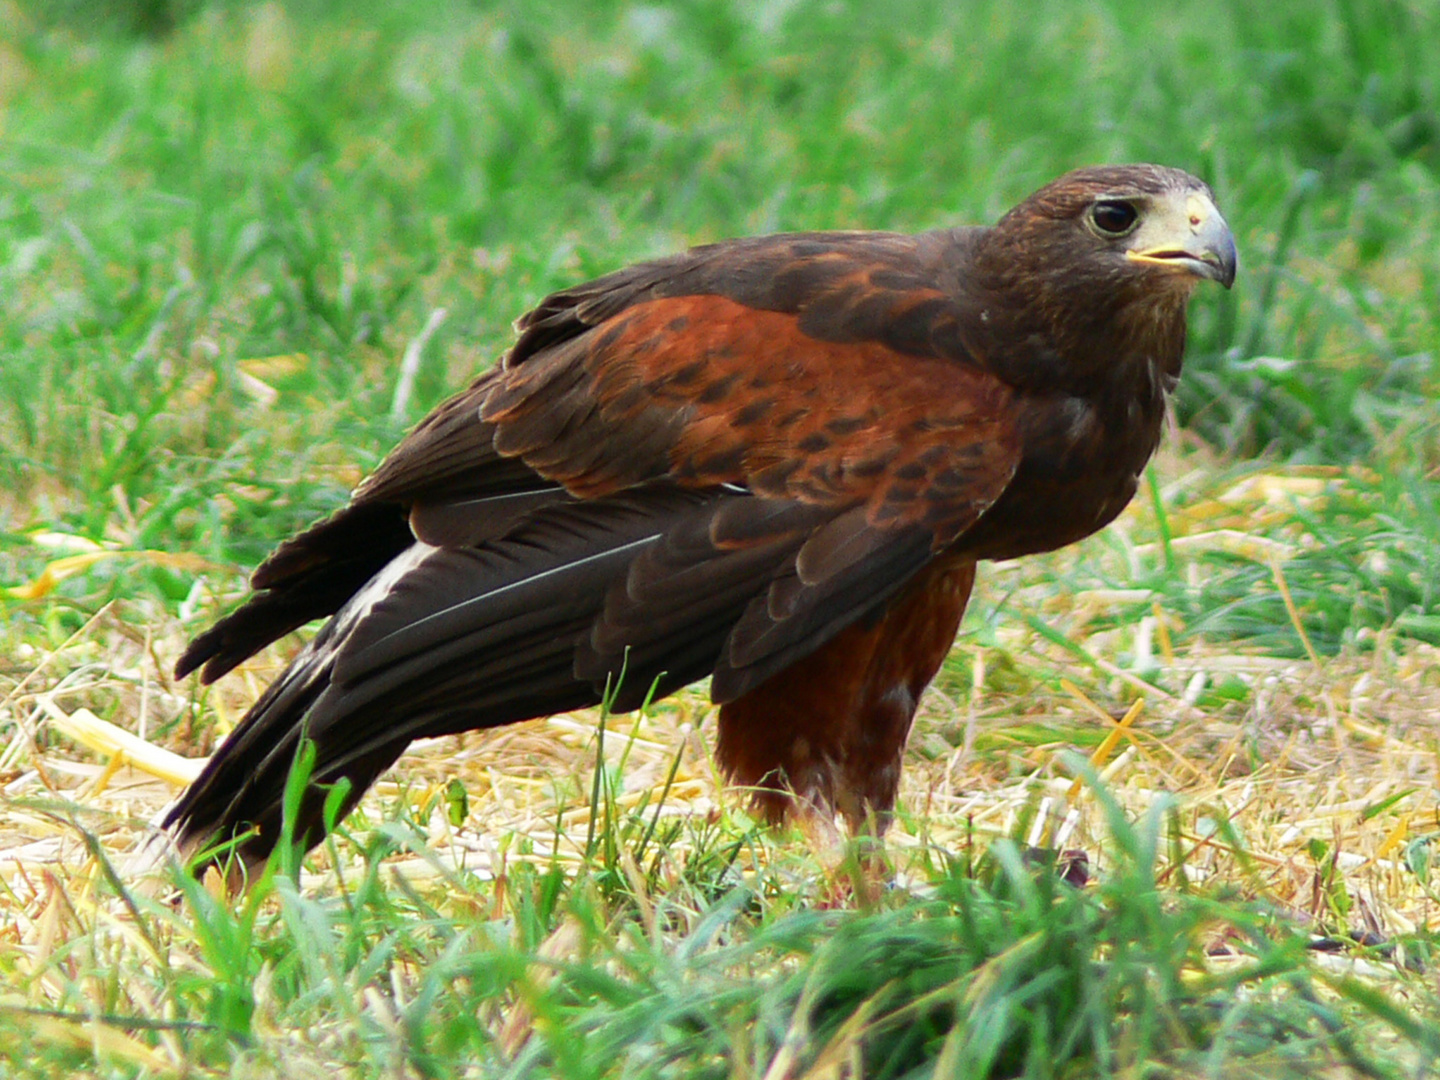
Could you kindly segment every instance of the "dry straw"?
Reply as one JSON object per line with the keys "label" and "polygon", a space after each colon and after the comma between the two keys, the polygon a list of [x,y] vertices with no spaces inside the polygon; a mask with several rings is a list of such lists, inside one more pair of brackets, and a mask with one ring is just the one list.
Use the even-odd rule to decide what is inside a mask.
{"label": "dry straw", "polygon": [[[1047,626],[1063,626],[1068,645],[1007,614],[986,646],[969,634],[922,708],[908,754],[899,818],[887,839],[901,881],[925,848],[957,851],[998,836],[1087,853],[1092,874],[1106,873],[1106,835],[1101,810],[1064,755],[1080,749],[1130,816],[1173,798],[1175,832],[1161,880],[1173,874],[1263,897],[1318,929],[1334,928],[1337,881],[1351,901],[1346,929],[1388,935],[1437,926],[1440,910],[1406,858],[1411,845],[1439,833],[1435,718],[1440,715],[1440,650],[1379,635],[1365,652],[1330,658],[1278,659],[1215,642],[1176,644],[1186,627],[1154,603],[1130,626],[1091,631],[1088,624],[1119,603],[1144,599],[1115,589],[1064,593],[1053,584],[1081,558],[1115,562],[1113,580],[1124,580],[1123,561],[1156,557],[1131,537],[1149,527],[1147,506],[1136,506],[1117,523],[1108,542],[988,571],[974,610],[983,615],[1003,598],[1009,613],[1028,605]],[[23,676],[0,689],[0,933],[25,970],[40,973],[66,937],[100,930],[125,940],[140,933],[124,904],[97,886],[104,872],[97,849],[118,866],[143,845],[155,816],[193,774],[213,729],[201,715],[226,730],[278,669],[294,641],[265,652],[203,696],[165,671],[197,624],[136,604],[103,610],[52,653],[28,656]],[[517,857],[576,865],[589,833],[597,716],[584,712],[419,744],[364,799],[363,820],[383,820],[402,799],[426,830],[432,858],[393,855],[394,870],[421,884],[441,867],[466,868],[483,878]],[[603,755],[619,778],[616,806],[665,815],[745,825],[742,794],[722,789],[708,749],[714,728],[703,692],[693,689],[659,705],[648,716],[611,718]],[[1284,577],[1287,558],[1311,542],[1289,523],[1297,500],[1321,500],[1343,476],[1268,472],[1204,497],[1204,479],[1188,472],[1189,498],[1169,519],[1177,574],[1217,548],[1262,565],[1298,620]],[[54,974],[31,981],[25,1005],[53,1005],[62,990]],[[456,779],[468,794],[469,814],[458,828],[450,820],[447,790]],[[306,887],[331,888],[329,852],[312,858]],[[1215,704],[1204,688],[1236,680],[1247,689],[1239,700]],[[110,1049],[137,1062],[156,1051],[138,1043]],[[689,833],[682,831],[667,861],[682,866]],[[779,847],[818,842],[780,837]]]}

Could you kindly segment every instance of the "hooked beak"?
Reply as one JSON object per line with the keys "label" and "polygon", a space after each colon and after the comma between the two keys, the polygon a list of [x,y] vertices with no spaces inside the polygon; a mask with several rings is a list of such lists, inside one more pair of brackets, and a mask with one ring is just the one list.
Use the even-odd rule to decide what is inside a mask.
{"label": "hooked beak", "polygon": [[[1186,199],[1182,221],[1174,221],[1165,237],[1154,237],[1158,242],[1125,253],[1133,261],[1164,266],[1188,272],[1198,277],[1216,281],[1228,289],[1235,279],[1238,259],[1234,238],[1225,220],[1208,197],[1200,193],[1190,193]],[[1136,237],[1143,242],[1151,238],[1142,235]]]}

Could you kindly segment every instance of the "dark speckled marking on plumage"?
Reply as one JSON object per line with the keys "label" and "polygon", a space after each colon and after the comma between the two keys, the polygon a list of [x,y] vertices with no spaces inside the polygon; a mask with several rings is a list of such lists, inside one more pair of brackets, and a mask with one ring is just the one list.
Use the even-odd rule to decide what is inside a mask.
{"label": "dark speckled marking on plumage", "polygon": [[[691,386],[702,380],[708,371],[709,366],[707,361],[702,359],[694,361],[678,368],[670,374],[668,380],[670,384],[678,388]],[[612,340],[604,347],[608,348],[614,345]]]}
{"label": "dark speckled marking on plumage", "polygon": [[696,398],[697,404],[704,405],[714,404],[723,400],[731,393],[739,379],[737,375],[731,374],[715,381],[706,386]]}
{"label": "dark speckled marking on plumage", "polygon": [[776,403],[774,399],[761,399],[745,405],[734,414],[734,422],[739,425],[746,426],[758,423],[774,410]]}
{"label": "dark speckled marking on plumage", "polygon": [[847,474],[854,478],[864,480],[872,479],[881,476],[885,471],[890,463],[887,459],[880,457],[872,457],[846,461],[845,467]]}

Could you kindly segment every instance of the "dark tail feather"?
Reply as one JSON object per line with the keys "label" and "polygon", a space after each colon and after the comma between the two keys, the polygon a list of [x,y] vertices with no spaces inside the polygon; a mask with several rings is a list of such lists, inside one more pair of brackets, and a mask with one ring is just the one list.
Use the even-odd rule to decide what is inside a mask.
{"label": "dark tail feather", "polygon": [[[347,603],[270,687],[165,817],[165,826],[176,829],[179,848],[189,857],[206,844],[256,830],[238,849],[247,865],[263,861],[280,837],[286,781],[302,739],[309,738],[316,750],[310,789],[302,799],[294,839],[309,848],[324,836],[325,787],[345,777],[351,786],[340,811],[346,811],[414,739],[494,726],[599,704],[605,679],[576,676],[576,649],[587,640],[613,580],[624,577],[626,566],[678,517],[696,508],[702,497],[678,491],[651,495],[644,500],[558,506],[505,538],[477,549],[439,549],[417,544],[393,560]],[[630,669],[626,681],[639,697],[662,675],[662,694],[709,673],[726,630],[719,624],[645,670]]]}
{"label": "dark tail feather", "polygon": [[263,590],[191,642],[176,664],[176,677],[181,679],[203,665],[202,682],[211,683],[275,640],[309,622],[332,615],[370,579],[414,541],[402,507],[388,502],[351,505],[283,544],[252,576],[252,586]]}

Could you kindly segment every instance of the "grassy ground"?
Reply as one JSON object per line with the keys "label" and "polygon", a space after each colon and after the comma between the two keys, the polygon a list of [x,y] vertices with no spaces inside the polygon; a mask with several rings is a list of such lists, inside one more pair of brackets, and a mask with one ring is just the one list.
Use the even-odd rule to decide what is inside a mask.
{"label": "grassy ground", "polygon": [[[570,1076],[1417,1076],[1437,1071],[1435,962],[1440,593],[1440,16],[1405,0],[1204,0],[1178,12],[1134,0],[1067,6],[1033,0],[867,4],[294,3],[68,2],[0,6],[0,961],[0,1075]],[[411,421],[505,348],[510,320],[551,288],[696,241],[788,227],[916,228],[993,218],[1034,187],[1077,163],[1158,160],[1206,175],[1238,235],[1243,265],[1234,294],[1201,291],[1174,431],[1139,501],[1112,529],[1073,550],[987,571],[960,640],[917,724],[890,854],[894,887],[878,891],[827,838],[758,831],[711,771],[704,696],[686,693],[641,717],[570,716],[420,747],[304,868],[278,872],[244,898],[133,869],[132,853],[187,762],[210,749],[296,645],[286,641],[205,694],[167,674],[184,640],[243,592],[243,574],[277,539],[336,504]],[[1084,853],[1076,890],[1044,866]],[[422,347],[413,384],[397,375],[409,346]],[[102,721],[142,738],[123,754]]]}

